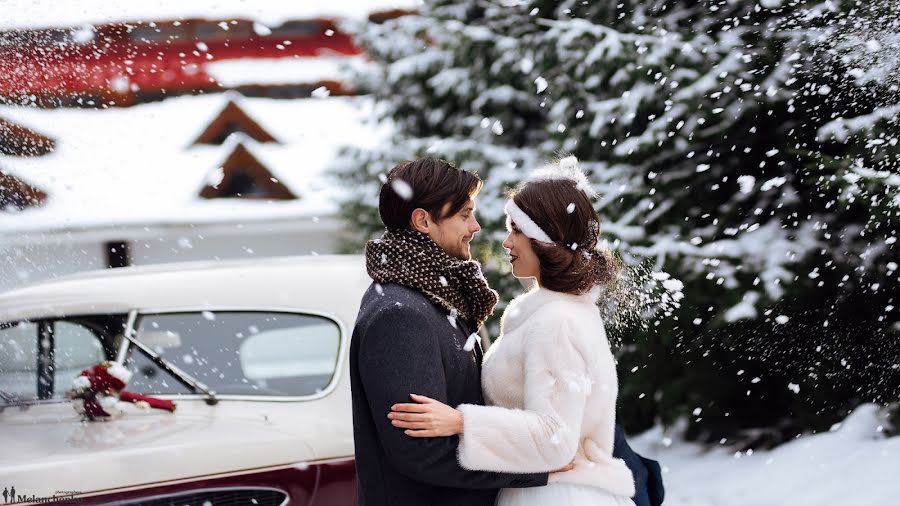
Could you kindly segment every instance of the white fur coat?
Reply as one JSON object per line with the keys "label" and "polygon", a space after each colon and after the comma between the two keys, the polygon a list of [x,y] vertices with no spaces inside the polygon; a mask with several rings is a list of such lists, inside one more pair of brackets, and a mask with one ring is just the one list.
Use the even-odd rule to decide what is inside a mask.
{"label": "white fur coat", "polygon": [[503,314],[501,335],[485,356],[482,374],[482,385],[488,406],[462,404],[457,408],[463,413],[464,433],[460,438],[458,455],[461,465],[467,469],[517,473],[529,473],[560,469],[575,458],[575,470],[551,475],[550,482],[565,482],[596,486],[616,495],[631,497],[635,492],[633,476],[623,460],[613,458],[615,409],[618,387],[615,365],[599,311],[594,302],[599,294],[595,291],[578,296],[537,288],[513,300]]}

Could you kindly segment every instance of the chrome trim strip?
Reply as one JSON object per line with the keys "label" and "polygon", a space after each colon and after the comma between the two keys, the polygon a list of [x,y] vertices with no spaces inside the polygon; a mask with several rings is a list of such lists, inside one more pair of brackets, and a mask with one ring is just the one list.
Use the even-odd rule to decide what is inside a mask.
{"label": "chrome trim strip", "polygon": [[[124,366],[124,363],[130,343],[129,343],[128,339],[123,337],[118,349],[115,361],[117,363]],[[134,325],[135,325],[138,312],[134,310],[129,311],[125,331],[124,330],[125,335],[133,337],[134,333]]]}
{"label": "chrome trim strip", "polygon": [[79,497],[87,498],[118,493],[137,491],[159,487],[186,484],[197,481],[209,480],[233,477],[237,477],[295,468],[301,465],[309,467],[322,465],[346,463],[355,461],[355,455],[300,461],[293,463],[272,465],[233,471],[228,471],[204,475],[133,485],[112,489],[105,489],[88,492],[80,495]]}

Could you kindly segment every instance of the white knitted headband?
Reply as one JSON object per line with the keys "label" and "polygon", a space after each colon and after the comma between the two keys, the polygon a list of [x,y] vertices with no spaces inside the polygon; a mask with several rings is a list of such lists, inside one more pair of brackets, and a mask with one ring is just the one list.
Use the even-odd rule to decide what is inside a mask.
{"label": "white knitted headband", "polygon": [[[565,179],[574,181],[579,189],[585,193],[589,198],[593,195],[593,191],[584,173],[579,166],[576,156],[569,156],[560,160],[558,164],[546,166],[540,169],[533,171],[529,178],[530,181],[560,180]],[[510,199],[505,206],[505,211],[520,230],[530,239],[553,244],[554,242],[535,222]]]}
{"label": "white knitted headband", "polygon": [[531,239],[546,243],[554,244],[554,242],[511,198],[505,205],[505,211],[512,221],[525,236]]}

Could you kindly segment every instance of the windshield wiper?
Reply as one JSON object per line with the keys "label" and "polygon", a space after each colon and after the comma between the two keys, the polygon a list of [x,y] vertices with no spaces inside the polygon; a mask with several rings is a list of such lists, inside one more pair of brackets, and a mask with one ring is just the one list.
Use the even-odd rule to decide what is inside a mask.
{"label": "windshield wiper", "polygon": [[189,388],[195,393],[199,392],[205,394],[207,405],[214,405],[218,403],[218,399],[215,392],[207,387],[207,386],[179,368],[139,341],[129,335],[130,328],[123,333],[123,337],[133,344],[153,361],[156,365],[170,373],[183,384]]}

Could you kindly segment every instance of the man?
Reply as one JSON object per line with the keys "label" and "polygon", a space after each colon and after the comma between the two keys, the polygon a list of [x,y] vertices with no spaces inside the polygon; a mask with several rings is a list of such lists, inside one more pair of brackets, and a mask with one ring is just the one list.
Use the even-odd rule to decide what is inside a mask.
{"label": "man", "polygon": [[461,468],[456,456],[458,437],[413,438],[391,425],[387,416],[393,404],[410,401],[410,393],[416,392],[454,406],[463,403],[484,404],[480,381],[482,350],[476,339],[470,337],[492,312],[498,296],[485,281],[478,263],[471,260],[470,242],[480,229],[476,219],[474,199],[483,183],[475,174],[457,169],[444,160],[424,159],[400,164],[391,171],[380,192],[379,213],[387,231],[381,239],[368,243],[366,254],[367,267],[374,283],[364,295],[352,338],[350,364],[359,506],[406,505],[493,506],[499,488],[542,486],[547,483],[547,473],[519,475],[472,471]]}

